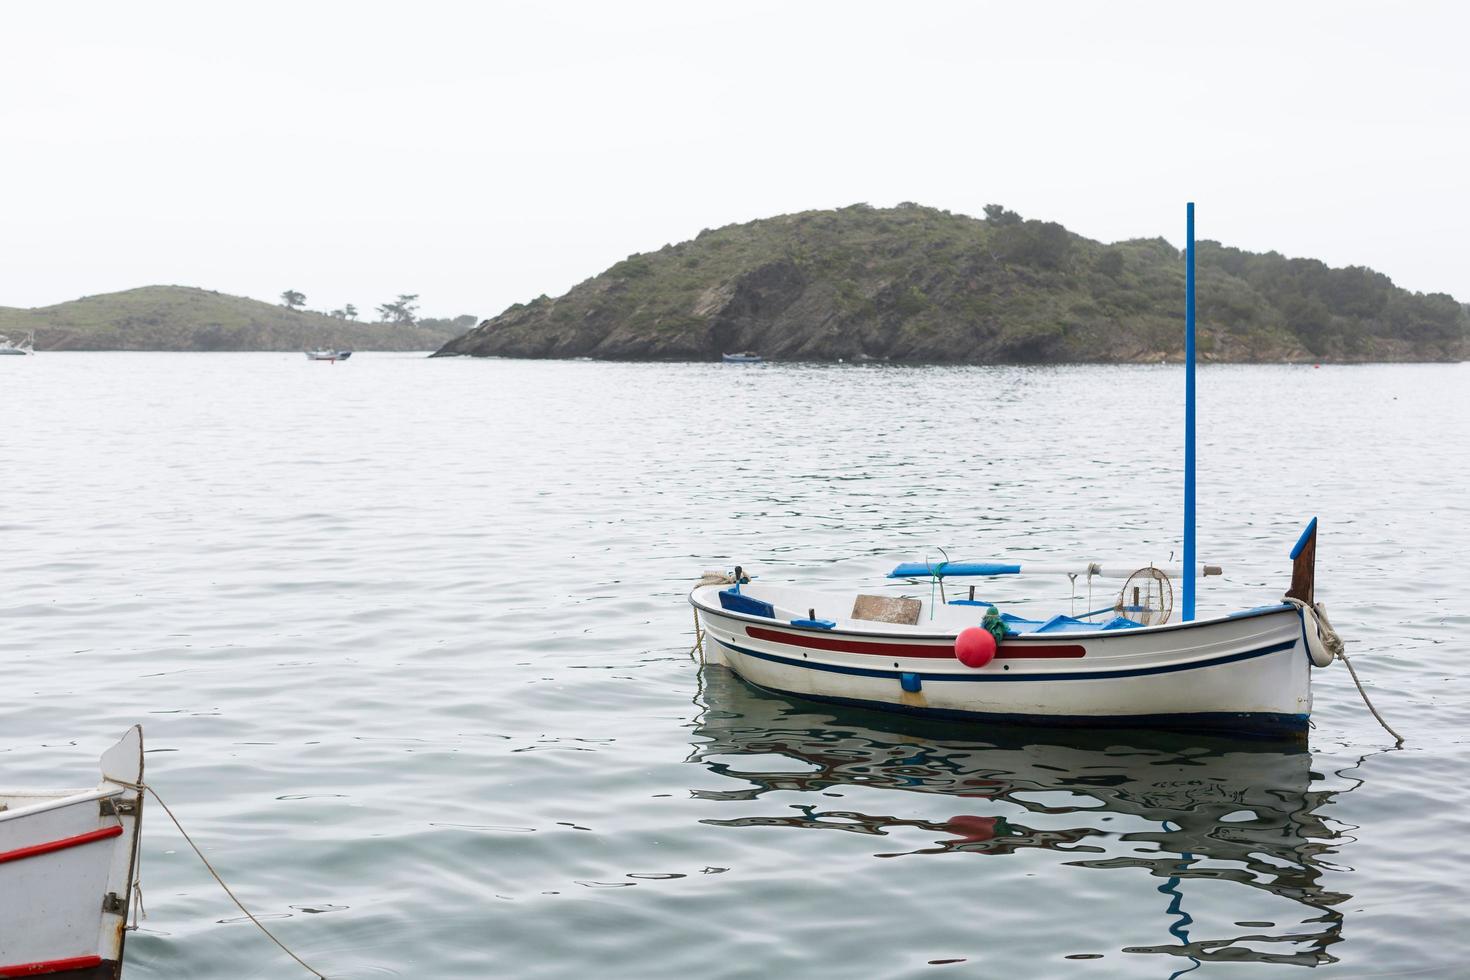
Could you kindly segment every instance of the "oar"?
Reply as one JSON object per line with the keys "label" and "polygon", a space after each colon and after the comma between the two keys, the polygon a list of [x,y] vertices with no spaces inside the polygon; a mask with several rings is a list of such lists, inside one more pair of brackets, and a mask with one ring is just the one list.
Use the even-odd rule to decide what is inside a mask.
{"label": "oar", "polygon": [[[1126,579],[1142,568],[1155,567],[1171,578],[1180,578],[1186,573],[1179,566],[1115,565],[1104,566],[1098,563],[1061,564],[1050,563],[954,562],[936,562],[911,562],[899,564],[887,577],[891,579],[940,579],[962,577],[984,577],[1004,575],[1038,574],[1076,576],[1088,576],[1107,579]],[[1199,573],[1205,576],[1218,576],[1223,574],[1222,566],[1202,565]]]}

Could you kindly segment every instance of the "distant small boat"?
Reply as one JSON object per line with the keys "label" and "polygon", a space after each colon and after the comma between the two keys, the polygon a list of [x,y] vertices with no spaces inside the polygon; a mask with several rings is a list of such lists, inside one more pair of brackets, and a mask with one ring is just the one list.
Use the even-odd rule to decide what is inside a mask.
{"label": "distant small boat", "polygon": [[93,790],[0,790],[0,977],[59,976],[113,980],[121,974],[128,915],[137,879],[143,760],[141,727],[134,726],[100,758],[102,779]]}
{"label": "distant small boat", "polygon": [[735,353],[722,353],[722,359],[724,363],[762,363],[763,359],[758,353],[750,351]]}
{"label": "distant small boat", "polygon": [[32,331],[18,343],[12,341],[6,336],[0,333],[0,356],[11,355],[28,355],[33,354],[34,338],[34,332]]}
{"label": "distant small boat", "polygon": [[350,358],[353,352],[349,350],[339,350],[319,349],[314,351],[308,351],[304,352],[307,358],[314,361],[329,361],[333,362]]}

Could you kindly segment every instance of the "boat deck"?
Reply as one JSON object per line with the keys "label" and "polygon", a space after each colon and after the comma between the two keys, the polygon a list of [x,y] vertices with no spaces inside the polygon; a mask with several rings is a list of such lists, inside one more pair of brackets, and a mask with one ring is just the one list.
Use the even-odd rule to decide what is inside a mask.
{"label": "boat deck", "polygon": [[[706,600],[728,611],[769,618],[782,623],[840,631],[889,632],[900,634],[952,633],[979,624],[993,603],[978,599],[959,599],[931,603],[928,597],[905,596],[921,604],[917,622],[911,624],[883,622],[853,617],[850,613],[858,594],[837,595],[784,586],[746,584],[736,596],[728,587],[711,588]],[[1143,624],[1110,611],[1089,617],[1054,615],[1045,619],[1032,618],[1001,611],[1000,617],[1010,635],[1092,633],[1145,628]]]}

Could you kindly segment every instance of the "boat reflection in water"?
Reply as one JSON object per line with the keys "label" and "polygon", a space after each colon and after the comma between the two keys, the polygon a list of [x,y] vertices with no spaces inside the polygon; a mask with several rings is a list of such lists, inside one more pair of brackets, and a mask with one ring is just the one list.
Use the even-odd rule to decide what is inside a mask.
{"label": "boat reflection in water", "polygon": [[[788,700],[750,688],[723,667],[705,666],[693,761],[742,784],[736,789],[695,792],[708,800],[756,801],[770,793],[808,793],[818,800],[833,788],[882,789],[955,798],[953,818],[917,819],[822,808],[822,803],[781,807],[782,813],[703,822],[717,826],[772,826],[905,836],[904,827],[933,832],[932,846],[876,853],[880,857],[937,854],[1005,855],[1036,848],[1064,851],[1063,866],[1092,869],[1140,869],[1160,879],[1158,908],[1175,943],[1124,947],[1124,952],[1168,954],[1199,962],[1255,961],[1310,966],[1337,961],[1328,949],[1342,939],[1342,906],[1351,896],[1324,887],[1325,862],[1343,833],[1318,813],[1326,801],[1357,784],[1346,771],[1330,791],[1311,769],[1312,755],[1298,744],[1137,731],[1091,733],[1045,728],[984,728],[984,735],[966,738],[966,728]],[[1244,933],[1230,937],[1191,935],[1190,880],[1231,881],[1300,905],[1300,924],[1279,929],[1253,914],[1233,924]],[[930,798],[884,807],[889,812],[944,812]],[[1263,895],[1249,906],[1280,906]],[[810,770],[792,773],[788,760],[797,760]]]}

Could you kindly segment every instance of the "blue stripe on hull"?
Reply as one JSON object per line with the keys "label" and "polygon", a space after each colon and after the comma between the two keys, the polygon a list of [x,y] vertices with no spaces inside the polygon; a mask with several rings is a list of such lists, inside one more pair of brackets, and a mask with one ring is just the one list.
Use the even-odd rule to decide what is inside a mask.
{"label": "blue stripe on hull", "polygon": [[[1269,655],[1292,649],[1297,643],[1293,640],[1208,660],[1181,664],[1109,670],[1053,672],[968,674],[952,673],[917,673],[922,681],[1008,682],[1094,680],[1134,677],[1213,667]],[[784,665],[850,675],[897,679],[906,671],[879,669],[820,663],[770,654],[735,645],[715,637],[721,645],[740,654]]]}
{"label": "blue stripe on hull", "polygon": [[735,671],[743,682],[759,690],[784,697],[850,707],[901,713],[920,717],[1008,724],[1077,728],[1147,728],[1213,732],[1262,737],[1304,737],[1310,720],[1307,714],[1252,712],[1206,712],[1167,714],[1094,716],[1068,716],[1009,713],[972,712],[955,709],[927,708],[895,703],[790,692],[757,684]]}

